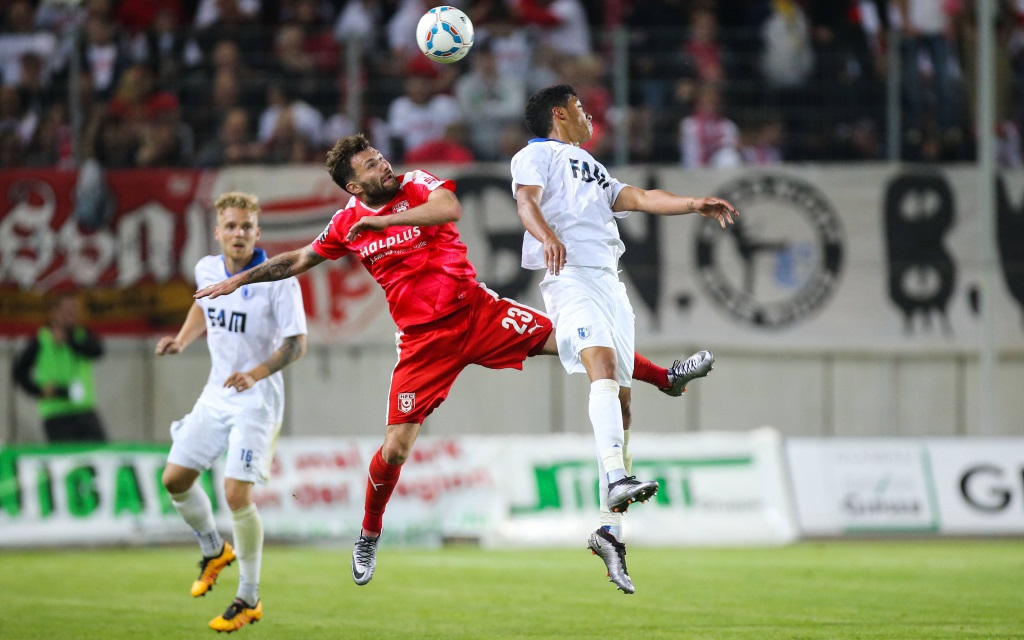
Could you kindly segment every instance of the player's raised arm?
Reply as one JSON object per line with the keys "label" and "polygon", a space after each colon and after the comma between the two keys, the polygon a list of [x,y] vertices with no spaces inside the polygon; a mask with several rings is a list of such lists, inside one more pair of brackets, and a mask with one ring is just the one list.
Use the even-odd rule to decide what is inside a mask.
{"label": "player's raised arm", "polygon": [[542,243],[544,252],[545,266],[551,274],[556,275],[561,271],[565,264],[566,258],[566,249],[564,245],[547,223],[540,208],[540,204],[543,193],[543,188],[535,185],[517,185],[515,196],[517,204],[517,212],[525,229],[535,238]]}
{"label": "player's raised arm", "polygon": [[461,218],[461,204],[453,192],[445,188],[439,188],[432,191],[426,203],[397,213],[380,216],[367,216],[362,218],[351,227],[346,237],[350,243],[363,231],[380,231],[393,226],[414,226],[421,227],[434,226],[454,222],[458,222]]}
{"label": "player's raised arm", "polygon": [[243,285],[259,282],[282,280],[302,273],[326,260],[310,247],[306,246],[274,257],[250,269],[241,272],[227,279],[199,290],[193,295],[196,299],[205,297],[214,298],[231,293]]}
{"label": "player's raised arm", "polygon": [[628,185],[621,190],[613,206],[613,211],[642,211],[657,215],[682,215],[692,213],[698,213],[702,216],[717,220],[723,228],[733,223],[733,217],[739,215],[737,210],[724,199],[712,197],[696,198],[676,195],[668,191],[657,189],[647,190]]}

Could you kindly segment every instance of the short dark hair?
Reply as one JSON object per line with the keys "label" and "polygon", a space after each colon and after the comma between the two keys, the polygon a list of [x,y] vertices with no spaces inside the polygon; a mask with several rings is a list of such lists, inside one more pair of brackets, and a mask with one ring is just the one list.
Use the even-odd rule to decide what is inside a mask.
{"label": "short dark hair", "polygon": [[553,126],[552,109],[557,106],[566,106],[572,97],[577,99],[578,95],[572,86],[567,84],[561,84],[544,88],[530,97],[525,108],[525,122],[528,129],[535,135],[539,137],[547,137],[551,132]]}
{"label": "short dark hair", "polygon": [[352,164],[353,157],[359,153],[371,148],[370,141],[361,133],[340,138],[328,152],[326,158],[326,168],[332,179],[339,187],[347,190],[346,186],[355,176],[356,172]]}

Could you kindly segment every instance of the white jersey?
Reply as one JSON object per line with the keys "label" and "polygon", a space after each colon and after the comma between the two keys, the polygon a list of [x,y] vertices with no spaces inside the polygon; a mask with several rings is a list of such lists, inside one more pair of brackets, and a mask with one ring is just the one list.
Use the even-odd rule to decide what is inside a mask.
{"label": "white jersey", "polygon": [[[619,194],[627,185],[611,177],[605,168],[588,152],[576,146],[550,139],[534,139],[512,158],[511,165],[513,196],[518,185],[543,187],[540,206],[544,219],[565,246],[568,266],[602,267],[617,271],[618,259],[625,250],[614,218],[627,216],[630,212],[613,212],[612,207]],[[522,251],[522,267],[529,269],[545,269],[542,243],[526,231]]]}
{"label": "white jersey", "polygon": [[[300,288],[296,279],[291,277],[284,280],[245,285],[229,295],[213,299],[203,298],[196,301],[204,311],[207,328],[207,341],[212,363],[210,374],[199,401],[208,403],[218,408],[247,412],[270,412],[267,417],[279,422],[283,419],[284,394],[283,379],[280,371],[256,383],[251,389],[241,392],[222,386],[233,372],[245,372],[265,361],[281,344],[284,338],[308,333]],[[223,255],[203,257],[196,265],[195,272],[197,287],[202,288],[229,278]],[[251,267],[266,259],[265,253],[258,248]]]}

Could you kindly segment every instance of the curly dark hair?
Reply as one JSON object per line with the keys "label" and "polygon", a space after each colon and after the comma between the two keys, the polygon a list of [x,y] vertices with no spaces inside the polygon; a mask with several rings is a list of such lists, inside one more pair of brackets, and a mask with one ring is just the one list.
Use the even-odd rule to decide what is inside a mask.
{"label": "curly dark hair", "polygon": [[361,133],[340,138],[326,154],[326,168],[332,179],[341,189],[346,189],[346,185],[355,177],[356,172],[352,164],[353,156],[372,147],[370,141]]}
{"label": "curly dark hair", "polygon": [[567,106],[570,100],[579,97],[573,86],[566,84],[561,84],[544,88],[530,97],[525,108],[525,123],[528,129],[537,137],[547,137],[551,132],[553,126],[552,109],[557,106]]}

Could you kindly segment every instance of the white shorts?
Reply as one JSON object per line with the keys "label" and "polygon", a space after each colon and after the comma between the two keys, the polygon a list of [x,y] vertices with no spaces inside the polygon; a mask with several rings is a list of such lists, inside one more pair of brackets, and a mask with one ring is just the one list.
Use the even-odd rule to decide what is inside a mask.
{"label": "white shorts", "polygon": [[219,409],[201,401],[196,403],[191,412],[178,421],[173,422],[170,429],[173,442],[168,458],[168,462],[184,467],[202,471],[208,469],[226,450],[225,477],[243,481],[263,484],[269,480],[272,460],[281,423],[269,421],[263,416],[255,416],[234,410]]}
{"label": "white shorts", "polygon": [[616,273],[608,269],[592,267],[566,267],[556,276],[547,273],[540,286],[547,313],[554,323],[560,360],[568,373],[586,372],[579,354],[583,349],[597,346],[614,348],[617,358],[617,383],[623,387],[631,387],[633,370],[635,345],[635,316],[627,296],[625,285],[619,281]]}

